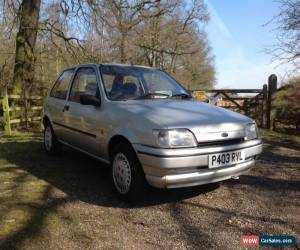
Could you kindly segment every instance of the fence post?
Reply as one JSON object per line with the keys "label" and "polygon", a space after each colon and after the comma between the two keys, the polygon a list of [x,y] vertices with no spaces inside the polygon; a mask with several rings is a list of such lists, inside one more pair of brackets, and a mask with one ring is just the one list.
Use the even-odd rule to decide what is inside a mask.
{"label": "fence post", "polygon": [[9,100],[8,99],[7,87],[4,87],[3,100],[2,99],[3,111],[3,118],[5,134],[11,135],[11,131],[10,116]]}
{"label": "fence post", "polygon": [[267,117],[267,129],[271,129],[271,123],[273,127],[273,118],[271,118],[272,102],[272,97],[273,93],[277,90],[277,76],[274,74],[273,74],[269,76],[268,81],[268,88],[267,105],[267,111],[266,109]]}
{"label": "fence post", "polygon": [[262,93],[263,97],[262,104],[262,126],[263,128],[267,128],[267,111],[266,113],[267,107],[267,103],[268,89],[268,85],[266,84],[263,85]]}
{"label": "fence post", "polygon": [[24,119],[26,128],[27,130],[29,126],[28,122],[28,118],[29,102],[29,95],[28,95],[26,90],[24,90],[24,115],[23,113],[24,117]]}

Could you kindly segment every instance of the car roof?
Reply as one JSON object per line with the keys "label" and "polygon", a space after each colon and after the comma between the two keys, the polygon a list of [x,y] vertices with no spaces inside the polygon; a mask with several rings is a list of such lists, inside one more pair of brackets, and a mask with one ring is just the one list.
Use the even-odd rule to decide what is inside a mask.
{"label": "car roof", "polygon": [[95,66],[105,65],[106,66],[112,66],[129,67],[135,67],[142,68],[155,69],[155,68],[147,66],[141,65],[128,64],[114,63],[90,63],[86,64],[79,64],[68,67],[63,70],[73,69],[78,67]]}

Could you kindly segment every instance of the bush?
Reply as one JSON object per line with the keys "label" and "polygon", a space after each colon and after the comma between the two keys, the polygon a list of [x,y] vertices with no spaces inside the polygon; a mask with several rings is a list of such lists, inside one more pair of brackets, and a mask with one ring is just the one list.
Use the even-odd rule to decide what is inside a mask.
{"label": "bush", "polygon": [[[285,124],[294,125],[296,126],[296,129],[299,133],[300,121],[300,76],[289,79],[287,83],[282,86],[274,95],[272,103],[273,108],[272,113],[273,118],[274,116],[274,123],[277,121],[281,122]],[[275,124],[274,125],[275,128]]]}

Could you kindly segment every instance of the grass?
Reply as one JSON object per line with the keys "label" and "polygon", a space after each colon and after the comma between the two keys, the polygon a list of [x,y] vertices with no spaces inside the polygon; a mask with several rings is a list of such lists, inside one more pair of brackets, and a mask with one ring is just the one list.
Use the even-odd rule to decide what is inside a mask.
{"label": "grass", "polygon": [[263,137],[268,138],[279,143],[297,147],[300,147],[300,136],[291,134],[284,133],[280,131],[280,132],[263,129],[260,129],[260,133]]}
{"label": "grass", "polygon": [[52,187],[48,182],[30,173],[29,169],[39,164],[43,164],[42,160],[45,156],[41,150],[41,138],[40,134],[34,133],[14,133],[11,137],[7,136],[1,135],[0,140],[0,222],[0,249],[10,249],[21,248],[21,246],[26,239],[31,237],[33,238],[38,236],[42,225],[48,224],[49,226],[54,225],[53,231],[58,230],[60,221],[55,212],[55,204],[51,205],[50,194]]}
{"label": "grass", "polygon": [[[60,249],[64,248],[71,249],[74,247],[61,244],[66,241],[66,237],[70,237],[67,243],[72,244],[74,238],[82,250],[89,240],[83,231],[77,218],[82,219],[78,213],[77,216],[71,216],[73,207],[80,199],[88,203],[99,202],[105,206],[106,199],[110,202],[115,202],[116,198],[111,199],[113,191],[110,184],[109,172],[98,166],[99,162],[67,149],[61,157],[48,157],[42,148],[42,133],[15,133],[11,136],[0,135],[0,249]],[[101,199],[94,198],[102,192],[105,192],[105,198]],[[56,238],[56,241],[51,241],[52,237]],[[68,211],[65,206],[70,207]],[[51,242],[51,247],[47,244]],[[68,234],[72,231],[72,235]],[[87,165],[92,167],[87,168]]]}

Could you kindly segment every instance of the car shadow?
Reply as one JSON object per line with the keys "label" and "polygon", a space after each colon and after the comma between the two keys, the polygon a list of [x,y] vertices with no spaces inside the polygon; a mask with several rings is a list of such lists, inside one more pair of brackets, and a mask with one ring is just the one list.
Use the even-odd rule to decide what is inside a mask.
{"label": "car shadow", "polygon": [[[151,206],[165,203],[176,202],[210,192],[218,187],[218,184],[212,184],[188,188],[184,188],[167,190],[156,189],[150,187],[143,200],[139,202],[131,203],[121,201],[114,191],[110,173],[110,167],[85,155],[68,148],[64,148],[63,152],[60,156],[50,157],[44,152],[40,138],[37,137],[35,140],[25,141],[20,141],[12,140],[0,144],[0,157],[19,168],[40,179],[44,180],[51,185],[65,193],[69,200],[77,200],[101,206],[129,208],[134,208]],[[0,170],[5,172],[5,169]]]}

